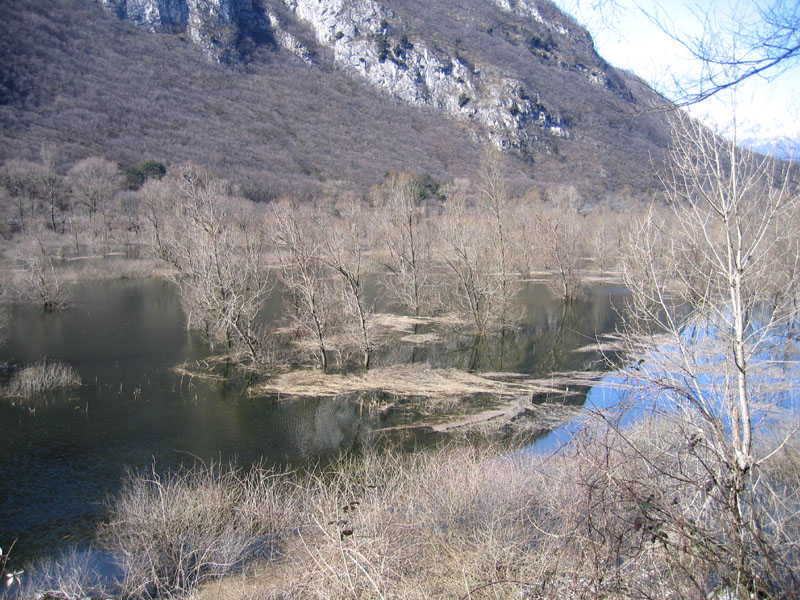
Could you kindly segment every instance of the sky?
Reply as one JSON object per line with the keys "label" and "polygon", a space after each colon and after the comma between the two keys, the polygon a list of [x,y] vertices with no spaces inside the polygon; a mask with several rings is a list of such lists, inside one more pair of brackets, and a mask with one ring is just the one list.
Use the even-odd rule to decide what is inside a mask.
{"label": "sky", "polygon": [[[652,20],[660,21],[678,37],[685,39],[702,34],[705,17],[713,11],[721,21],[739,23],[755,22],[758,18],[751,0],[554,0],[557,4],[571,14],[590,31],[601,56],[614,66],[630,70],[662,92],[669,90],[675,77],[697,77],[699,64],[680,43],[662,31]],[[756,135],[767,137],[785,136],[800,140],[800,62],[771,80],[753,77],[739,87],[734,94],[727,93],[691,107],[691,112],[724,132],[729,130],[735,113],[739,136]],[[797,0],[786,0],[789,5]]]}

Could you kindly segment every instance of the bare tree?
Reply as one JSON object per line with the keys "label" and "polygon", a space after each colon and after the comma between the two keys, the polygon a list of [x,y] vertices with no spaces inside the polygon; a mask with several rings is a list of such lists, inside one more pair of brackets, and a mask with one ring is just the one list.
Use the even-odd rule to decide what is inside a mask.
{"label": "bare tree", "polygon": [[[797,190],[791,189],[788,166],[737,148],[734,140],[723,140],[687,117],[677,116],[668,169],[661,175],[673,218],[665,221],[650,211],[633,241],[626,268],[626,283],[630,289],[636,322],[655,323],[662,333],[653,349],[645,332],[632,329],[639,360],[626,374],[633,386],[629,394],[661,416],[689,451],[689,463],[661,469],[662,485],[687,485],[703,502],[690,507],[662,489],[651,490],[653,512],[670,543],[680,541],[681,555],[711,565],[725,592],[735,598],[781,597],[790,584],[778,513],[773,513],[764,499],[770,485],[763,470],[798,428],[795,423],[782,438],[766,435],[764,429],[774,411],[780,411],[792,393],[787,369],[797,369],[798,355],[793,328],[797,311]],[[631,450],[642,458],[641,445],[630,443]],[[657,468],[665,466],[654,457],[650,464]]]}
{"label": "bare tree", "polygon": [[485,249],[492,257],[497,280],[496,301],[497,307],[497,317],[501,329],[505,329],[518,320],[513,313],[520,287],[518,274],[512,268],[513,262],[512,257],[514,249],[512,241],[512,204],[506,184],[501,152],[493,147],[484,153],[478,172],[477,182],[480,194],[481,207],[488,218],[491,234],[489,246]]}
{"label": "bare tree", "polygon": [[665,92],[677,103],[684,106],[697,103],[730,89],[751,78],[771,79],[795,65],[800,55],[800,16],[796,3],[783,0],[767,0],[760,2],[699,3],[692,9],[702,33],[695,35],[686,35],[693,29],[685,24],[675,24],[670,18],[671,4],[664,0],[655,0],[646,3],[624,0],[565,0],[562,4],[579,14],[586,7],[596,10],[604,27],[613,27],[624,13],[630,10],[640,11],[665,33],[684,46],[701,68],[691,80],[678,74]]}
{"label": "bare tree", "polygon": [[5,162],[0,169],[0,181],[5,189],[13,206],[13,213],[9,215],[19,229],[24,232],[34,218],[37,212],[36,204],[39,193],[37,182],[38,174],[41,170],[41,166],[36,163],[16,159],[12,159]]}
{"label": "bare tree", "polygon": [[416,316],[431,308],[435,295],[435,285],[431,280],[431,229],[434,225],[424,218],[418,179],[410,173],[390,174],[376,194],[380,227],[387,254],[384,264],[389,274],[381,280],[388,295]]}
{"label": "bare tree", "polygon": [[494,312],[497,308],[495,301],[498,287],[496,275],[492,270],[486,253],[487,235],[485,222],[470,214],[464,196],[458,195],[448,199],[441,229],[441,258],[451,278],[453,288],[449,295],[449,299],[473,326],[478,337],[484,337],[494,322]]}
{"label": "bare tree", "polygon": [[374,344],[372,328],[372,308],[366,296],[365,284],[366,270],[366,253],[369,247],[369,234],[367,220],[360,201],[354,198],[339,203],[334,206],[335,215],[331,215],[333,221],[327,224],[322,254],[323,260],[340,277],[340,296],[345,313],[355,320],[358,333],[358,344],[362,357],[362,367],[369,370]]}
{"label": "bare tree", "polygon": [[72,188],[76,203],[85,207],[92,230],[92,234],[95,239],[102,236],[105,250],[109,251],[109,229],[110,225],[108,215],[114,195],[122,189],[123,182],[118,166],[114,163],[98,157],[91,157],[79,162],[71,168],[68,175]]}
{"label": "bare tree", "polygon": [[337,315],[336,307],[337,299],[330,270],[323,261],[323,240],[321,234],[325,226],[319,213],[314,207],[304,206],[295,201],[281,201],[272,207],[270,227],[272,240],[280,261],[280,277],[288,292],[289,315],[296,325],[312,339],[315,347],[319,366],[323,373],[329,369],[327,339]]}
{"label": "bare tree", "polygon": [[514,249],[513,263],[517,271],[525,278],[530,278],[535,271],[543,269],[544,265],[542,253],[542,241],[539,231],[539,223],[536,212],[536,204],[530,201],[521,201],[513,208],[512,221],[512,236],[515,242]]}
{"label": "bare tree", "polygon": [[247,201],[232,199],[227,184],[196,167],[189,165],[173,170],[165,180],[148,182],[143,190],[153,249],[160,258],[174,267],[188,326],[203,331],[211,342],[224,342],[230,350],[243,352],[247,360],[254,362],[260,360],[260,348],[255,328],[255,320],[262,301],[272,288],[262,261],[262,232],[258,222],[247,213]]}
{"label": "bare tree", "polygon": [[63,233],[69,206],[67,185],[64,179],[56,170],[57,151],[53,145],[42,147],[41,156],[41,164],[36,173],[36,187],[44,209],[49,218],[50,226],[54,232],[58,231],[59,225]]}
{"label": "bare tree", "polygon": [[552,274],[549,283],[552,290],[561,298],[568,301],[576,299],[580,296],[583,290],[582,264],[586,253],[586,243],[584,218],[578,211],[578,196],[573,188],[559,190],[553,194],[552,203],[541,207],[538,214],[539,230],[546,267]]}
{"label": "bare tree", "polygon": [[743,18],[739,7],[734,3],[726,8],[714,6],[698,15],[698,20],[702,19],[702,33],[697,36],[686,36],[663,17],[667,10],[661,11],[651,17],[662,30],[681,43],[702,66],[700,76],[691,81],[680,80],[676,82],[677,101],[684,105],[700,102],[725,90],[733,89],[746,80],[755,77],[768,78],[776,76],[796,62],[800,54],[800,14],[795,3],[782,0],[771,0],[760,3],[754,3],[748,7],[758,19]]}
{"label": "bare tree", "polygon": [[619,266],[620,251],[623,239],[628,233],[626,228],[630,222],[622,214],[611,209],[606,203],[596,205],[586,219],[586,238],[588,249],[592,255],[592,259],[601,276],[606,274],[608,270]]}
{"label": "bare tree", "polygon": [[27,231],[16,244],[11,254],[22,268],[12,284],[22,300],[40,305],[45,311],[51,311],[63,309],[68,301],[69,294],[56,265],[52,250],[45,241],[45,231],[37,230],[30,224]]}

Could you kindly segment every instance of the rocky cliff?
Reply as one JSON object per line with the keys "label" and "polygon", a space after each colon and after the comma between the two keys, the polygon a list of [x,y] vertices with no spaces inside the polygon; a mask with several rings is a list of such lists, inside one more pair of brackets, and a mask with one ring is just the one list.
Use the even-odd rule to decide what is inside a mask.
{"label": "rocky cliff", "polygon": [[[525,155],[554,151],[554,140],[572,136],[571,126],[558,109],[559,99],[544,95],[534,79],[506,64],[494,64],[474,48],[465,48],[461,37],[449,43],[416,28],[407,2],[395,0],[396,7],[369,0],[101,0],[108,9],[151,32],[187,35],[210,59],[226,64],[244,60],[254,46],[267,45],[278,51],[289,51],[308,65],[327,62],[385,94],[413,106],[439,111],[457,120],[473,124],[473,134],[505,149],[513,148]],[[545,0],[491,0],[497,32],[519,48],[522,58],[551,64],[623,97],[631,94],[596,53],[589,34]]]}
{"label": "rocky cliff", "polygon": [[272,43],[268,20],[262,9],[250,0],[101,0],[105,7],[124,19],[129,19],[150,32],[159,33],[186,34],[211,59],[224,64],[239,61],[249,43]]}

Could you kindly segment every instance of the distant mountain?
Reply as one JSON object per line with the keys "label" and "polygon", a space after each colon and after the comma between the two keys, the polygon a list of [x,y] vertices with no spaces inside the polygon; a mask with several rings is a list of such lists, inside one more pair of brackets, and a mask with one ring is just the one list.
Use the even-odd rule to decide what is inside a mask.
{"label": "distant mountain", "polygon": [[793,138],[786,136],[769,136],[749,135],[739,140],[739,145],[745,148],[767,155],[786,160],[800,160],[800,138],[797,137]]}
{"label": "distant mountain", "polygon": [[17,0],[0,4],[0,159],[35,156],[44,142],[57,145],[65,164],[90,154],[101,154],[127,164],[151,158],[175,162],[193,160],[243,183],[253,196],[266,197],[297,190],[313,193],[347,182],[362,185],[378,182],[386,171],[407,169],[444,178],[469,176],[484,145],[492,144],[507,150],[520,183],[569,183],[594,192],[626,186],[641,191],[653,185],[650,160],[661,160],[669,134],[663,113],[647,110],[664,102],[634,75],[613,68],[597,55],[589,34],[547,0],[270,0]]}

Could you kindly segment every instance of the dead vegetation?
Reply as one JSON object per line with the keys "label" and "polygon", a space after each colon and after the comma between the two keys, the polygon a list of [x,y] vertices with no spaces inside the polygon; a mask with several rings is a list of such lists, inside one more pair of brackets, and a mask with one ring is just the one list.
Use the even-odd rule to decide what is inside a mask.
{"label": "dead vegetation", "polygon": [[401,365],[388,367],[380,367],[361,373],[326,375],[318,371],[294,371],[276,376],[271,381],[252,388],[251,393],[255,395],[275,394],[297,396],[333,396],[358,392],[372,392],[379,391],[398,397],[417,397],[442,399],[452,397],[461,397],[477,394],[489,394],[504,398],[517,395],[544,392],[550,389],[541,385],[515,381],[500,381],[487,378],[477,374],[454,369],[435,369],[422,365]]}
{"label": "dead vegetation", "polygon": [[554,374],[546,378],[533,378],[527,375],[510,373],[473,373],[457,369],[435,369],[423,364],[373,368],[366,372],[341,374],[325,374],[317,370],[292,371],[275,376],[268,382],[251,387],[249,393],[256,396],[273,395],[280,397],[315,397],[358,396],[370,410],[385,411],[400,405],[414,406],[414,423],[399,428],[424,429],[438,433],[505,431],[519,435],[524,432],[548,430],[567,421],[572,416],[588,388],[602,377],[601,372],[574,372]]}
{"label": "dead vegetation", "polygon": [[81,380],[79,374],[68,364],[58,361],[43,359],[25,366],[12,375],[8,383],[0,389],[0,395],[11,397],[32,398],[50,392],[81,386]]}
{"label": "dead vegetation", "polygon": [[[703,456],[693,453],[669,422],[655,420],[624,429],[586,427],[563,452],[549,456],[508,454],[508,446],[450,445],[409,455],[383,451],[349,458],[303,475],[255,469],[246,477],[235,470],[207,467],[172,477],[137,475],[113,505],[112,519],[103,534],[113,550],[125,552],[127,589],[135,597],[153,597],[153,576],[158,576],[160,595],[185,594],[196,600],[214,599],[343,598],[583,598],[587,597],[628,598],[728,597],[735,584],[725,548],[733,533],[713,509],[714,500],[696,495],[692,474],[703,473]],[[772,582],[773,598],[794,598],[799,589],[796,542],[799,530],[800,448],[795,440],[785,448],[753,494],[781,523],[760,533],[773,570],[759,571]],[[693,518],[697,538],[684,538],[679,523]],[[212,560],[213,553],[234,546],[247,552]],[[687,477],[671,478],[651,469],[654,464]],[[159,557],[156,571],[141,556]],[[269,552],[259,551],[268,542]]]}

